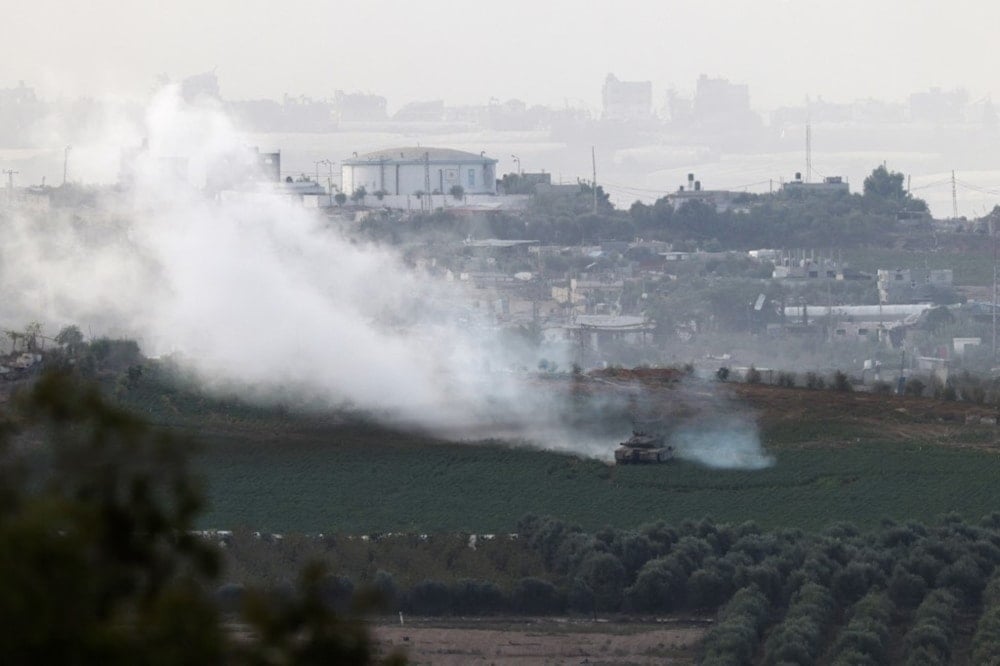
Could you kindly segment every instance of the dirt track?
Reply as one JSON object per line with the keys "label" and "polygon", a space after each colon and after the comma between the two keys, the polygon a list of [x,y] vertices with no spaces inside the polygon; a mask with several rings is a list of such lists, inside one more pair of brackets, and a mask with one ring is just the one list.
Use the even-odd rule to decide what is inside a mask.
{"label": "dirt track", "polygon": [[496,664],[631,664],[694,663],[697,645],[706,631],[703,627],[681,622],[655,623],[621,623],[584,620],[511,618],[483,620],[454,620],[406,619],[406,625],[379,625],[374,630],[384,650],[403,650],[412,664],[461,665],[473,663]]}

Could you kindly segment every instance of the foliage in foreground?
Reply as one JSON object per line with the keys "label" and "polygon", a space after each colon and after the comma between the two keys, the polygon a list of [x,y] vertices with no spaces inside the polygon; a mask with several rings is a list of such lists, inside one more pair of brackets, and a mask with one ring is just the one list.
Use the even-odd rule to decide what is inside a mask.
{"label": "foliage in foreground", "polygon": [[15,425],[5,426],[0,474],[0,610],[0,652],[7,663],[148,664],[251,663],[371,663],[377,655],[366,628],[360,621],[338,614],[324,601],[321,570],[307,567],[296,590],[277,599],[254,589],[244,595],[243,620],[249,627],[248,636],[234,641],[211,587],[220,574],[218,551],[191,531],[202,504],[202,493],[186,465],[191,446],[151,430],[142,421],[106,403],[96,388],[80,385],[65,374],[48,374],[21,398]]}

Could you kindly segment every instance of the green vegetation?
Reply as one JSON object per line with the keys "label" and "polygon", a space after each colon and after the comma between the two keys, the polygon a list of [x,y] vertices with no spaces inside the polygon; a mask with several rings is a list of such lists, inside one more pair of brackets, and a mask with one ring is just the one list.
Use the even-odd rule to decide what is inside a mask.
{"label": "green vegetation", "polygon": [[[211,506],[200,522],[206,527],[227,528],[244,525],[266,530],[319,532],[450,531],[510,532],[518,515],[530,512],[546,513],[596,529],[604,525],[631,526],[655,520],[673,522],[706,514],[727,522],[756,521],[765,526],[818,529],[835,520],[853,520],[870,527],[883,518],[926,520],[951,509],[973,517],[999,508],[993,482],[1000,474],[1000,461],[994,453],[934,445],[862,443],[841,448],[775,449],[776,466],[760,471],[711,470],[686,461],[664,466],[610,467],[601,462],[559,454],[509,447],[497,443],[447,444],[369,427],[334,427],[324,433],[285,432],[256,442],[240,437],[210,436],[196,464],[209,480]],[[807,429],[787,427],[785,433],[809,436]],[[825,433],[826,424],[816,424],[812,433]]]}
{"label": "green vegetation", "polygon": [[[573,245],[612,240],[630,241],[637,237],[675,243],[675,249],[702,249],[710,251],[767,247],[792,248],[845,248],[886,247],[887,241],[903,230],[900,218],[917,219],[905,229],[927,231],[926,203],[907,194],[901,187],[903,175],[878,166],[866,180],[863,194],[824,196],[789,190],[767,195],[744,194],[728,210],[720,211],[713,205],[700,200],[688,201],[675,210],[674,202],[666,197],[648,205],[637,201],[626,211],[613,208],[601,186],[597,187],[597,207],[594,211],[594,191],[589,184],[581,184],[577,192],[544,193],[533,196],[528,210],[521,214],[502,214],[483,220],[462,219],[446,213],[419,216],[403,229],[389,218],[367,220],[362,230],[369,237],[397,242],[413,238],[428,230],[458,241],[471,235],[504,238],[529,238],[552,244]],[[507,176],[501,188],[508,192],[527,192],[533,189],[514,176]]]}
{"label": "green vegetation", "polygon": [[[375,649],[362,622],[339,614],[334,603],[336,586],[319,564],[304,568],[297,586],[282,594],[256,585],[242,590],[231,609],[212,590],[220,574],[219,551],[191,531],[202,501],[200,488],[188,465],[191,444],[150,429],[144,422],[105,401],[96,387],[82,385],[65,373],[47,373],[19,398],[16,409],[5,413],[0,451],[0,610],[0,650],[6,663],[151,664],[373,663]],[[236,618],[245,623],[247,634],[233,641],[225,623]]]}

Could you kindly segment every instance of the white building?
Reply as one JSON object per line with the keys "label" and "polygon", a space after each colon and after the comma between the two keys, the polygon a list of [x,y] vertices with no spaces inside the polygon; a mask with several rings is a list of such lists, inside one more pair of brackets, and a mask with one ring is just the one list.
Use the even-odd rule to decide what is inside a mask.
{"label": "white building", "polygon": [[368,194],[382,192],[388,195],[411,195],[418,192],[430,194],[450,194],[455,186],[460,186],[465,194],[496,194],[496,160],[485,156],[485,152],[478,154],[451,149],[423,147],[406,147],[382,150],[355,156],[342,162],[342,188],[344,193],[349,195],[363,187]]}

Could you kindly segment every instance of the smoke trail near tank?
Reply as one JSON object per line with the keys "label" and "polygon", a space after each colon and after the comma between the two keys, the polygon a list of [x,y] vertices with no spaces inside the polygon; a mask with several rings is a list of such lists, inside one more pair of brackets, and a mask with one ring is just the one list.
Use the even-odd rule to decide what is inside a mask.
{"label": "smoke trail near tank", "polygon": [[696,462],[711,468],[724,469],[746,469],[753,470],[767,468],[774,464],[774,458],[763,451],[756,424],[741,418],[724,418],[719,422],[695,428],[682,428],[673,434],[671,441],[678,457]]}

